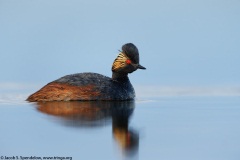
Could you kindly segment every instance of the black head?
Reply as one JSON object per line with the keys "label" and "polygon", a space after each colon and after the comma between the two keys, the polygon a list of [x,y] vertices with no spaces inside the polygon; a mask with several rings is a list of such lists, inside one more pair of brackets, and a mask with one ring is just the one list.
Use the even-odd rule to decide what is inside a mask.
{"label": "black head", "polygon": [[136,70],[139,69],[146,69],[146,68],[140,65],[139,62],[139,53],[137,48],[134,44],[130,43],[128,43],[122,46],[122,50],[118,56],[113,63],[112,67],[112,71],[114,72],[127,73],[131,73]]}

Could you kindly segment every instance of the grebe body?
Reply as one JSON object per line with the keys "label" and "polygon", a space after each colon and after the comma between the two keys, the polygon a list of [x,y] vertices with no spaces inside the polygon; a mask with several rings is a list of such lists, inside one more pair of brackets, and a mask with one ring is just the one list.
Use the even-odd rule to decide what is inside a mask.
{"label": "grebe body", "polygon": [[60,101],[62,100],[66,101],[71,100],[129,100],[135,98],[135,93],[133,88],[128,78],[126,77],[120,80],[113,80],[112,78],[104,76],[100,74],[94,73],[77,73],[79,74],[68,75],[49,83],[37,92],[30,96],[27,100],[30,101]]}
{"label": "grebe body", "polygon": [[122,46],[122,50],[118,56],[113,63],[112,68],[112,78],[104,76],[100,74],[94,73],[79,73],[65,76],[54,81],[49,83],[42,88],[38,91],[28,97],[27,101],[33,102],[38,101],[58,101],[81,100],[132,100],[135,96],[135,92],[133,87],[128,78],[128,73],[132,73],[134,71],[138,69],[146,69],[139,64],[139,58],[138,49],[131,42]]}

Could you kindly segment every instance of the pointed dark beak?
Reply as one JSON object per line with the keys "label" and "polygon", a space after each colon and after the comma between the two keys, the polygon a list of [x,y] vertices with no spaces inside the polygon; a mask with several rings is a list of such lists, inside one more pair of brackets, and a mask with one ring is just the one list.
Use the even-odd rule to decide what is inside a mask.
{"label": "pointed dark beak", "polygon": [[138,65],[138,69],[147,69],[139,64]]}

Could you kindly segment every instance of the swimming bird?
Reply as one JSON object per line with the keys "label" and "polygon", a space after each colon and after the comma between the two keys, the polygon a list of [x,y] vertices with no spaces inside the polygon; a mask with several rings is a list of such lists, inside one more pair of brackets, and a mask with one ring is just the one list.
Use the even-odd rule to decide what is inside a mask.
{"label": "swimming bird", "polygon": [[96,73],[79,73],[75,74],[67,75],[49,83],[43,87],[38,91],[34,93],[27,98],[27,101],[33,102],[42,101],[59,101],[82,100],[128,100],[133,100],[135,97],[135,92],[133,87],[127,75],[139,69],[147,69],[139,64],[139,53],[137,47],[131,43],[127,43],[122,46],[122,50],[114,61],[112,67],[112,78]]}

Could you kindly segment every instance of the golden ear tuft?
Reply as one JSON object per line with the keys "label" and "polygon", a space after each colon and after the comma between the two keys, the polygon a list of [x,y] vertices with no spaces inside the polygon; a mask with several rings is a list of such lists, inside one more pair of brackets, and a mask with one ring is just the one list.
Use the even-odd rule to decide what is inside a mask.
{"label": "golden ear tuft", "polygon": [[120,53],[116,59],[114,61],[112,67],[112,71],[116,71],[114,72],[118,71],[125,66],[126,66],[126,60],[129,59],[124,53]]}

